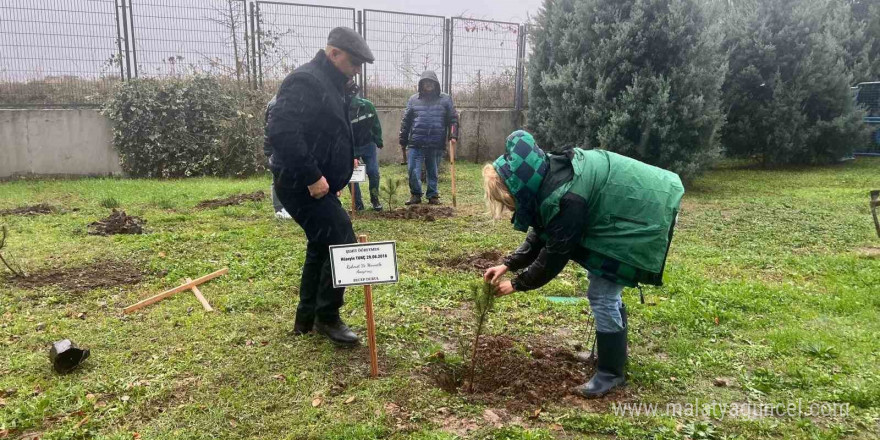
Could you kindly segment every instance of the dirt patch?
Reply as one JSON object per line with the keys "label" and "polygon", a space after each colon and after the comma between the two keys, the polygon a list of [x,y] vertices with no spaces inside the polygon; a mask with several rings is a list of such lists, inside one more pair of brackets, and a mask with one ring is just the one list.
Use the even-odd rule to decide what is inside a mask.
{"label": "dirt patch", "polygon": [[440,267],[463,271],[474,271],[481,272],[491,267],[501,264],[505,254],[496,250],[488,250],[476,254],[459,256],[446,259],[437,259],[429,260],[429,263],[436,265]]}
{"label": "dirt patch", "polygon": [[197,209],[210,209],[227,206],[239,205],[248,201],[261,201],[266,198],[266,194],[261,190],[247,194],[241,194],[230,196],[225,198],[204,200],[195,205]]}
{"label": "dirt patch", "polygon": [[432,222],[442,218],[449,218],[455,216],[455,209],[451,207],[432,207],[429,205],[414,205],[401,209],[397,209],[389,211],[366,211],[358,212],[354,217],[376,217],[390,219],[397,219],[418,220]]}
{"label": "dirt patch", "polygon": [[143,225],[147,222],[144,219],[133,216],[129,216],[123,211],[118,211],[113,209],[111,215],[105,218],[89,224],[89,235],[100,235],[105,236],[119,234],[143,234]]}
{"label": "dirt patch", "polygon": [[857,249],[857,253],[861,256],[868,258],[875,258],[880,259],[880,247],[865,247]]}
{"label": "dirt patch", "polygon": [[472,393],[468,393],[467,372],[468,365],[453,366],[442,362],[431,364],[428,374],[439,388],[451,393],[470,394],[475,400],[490,404],[501,403],[511,410],[519,411],[539,407],[544,403],[561,401],[573,387],[585,383],[589,378],[592,367],[586,363],[579,361],[570,349],[536,341],[521,342],[506,336],[482,337],[479,348],[479,364],[476,369]]}
{"label": "dirt patch", "polygon": [[0,210],[0,215],[34,215],[51,214],[56,210],[53,207],[47,204],[36,204],[38,205],[26,206],[12,209]]}
{"label": "dirt patch", "polygon": [[143,279],[143,273],[129,262],[110,260],[95,262],[84,266],[70,268],[48,269],[32,274],[25,278],[7,278],[6,280],[17,287],[25,289],[34,289],[47,286],[56,286],[65,291],[74,292],[84,292],[92,289],[137,284]]}

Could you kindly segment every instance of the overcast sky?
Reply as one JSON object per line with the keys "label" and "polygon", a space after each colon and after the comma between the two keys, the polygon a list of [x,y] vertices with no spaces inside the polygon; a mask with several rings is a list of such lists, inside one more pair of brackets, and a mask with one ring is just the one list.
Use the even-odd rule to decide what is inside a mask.
{"label": "overcast sky", "polygon": [[542,0],[402,0],[319,0],[315,1],[299,1],[304,3],[349,7],[360,9],[374,9],[418,13],[451,17],[461,15],[473,18],[487,19],[503,21],[525,22],[527,15],[534,16],[541,4]]}

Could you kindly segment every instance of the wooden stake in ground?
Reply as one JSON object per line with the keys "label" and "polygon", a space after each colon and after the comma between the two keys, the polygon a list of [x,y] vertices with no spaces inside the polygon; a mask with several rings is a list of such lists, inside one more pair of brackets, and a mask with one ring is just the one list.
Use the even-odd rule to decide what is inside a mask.
{"label": "wooden stake in ground", "polygon": [[[377,352],[375,334],[375,328],[373,312],[372,289],[372,285],[364,285],[365,301],[367,328],[368,344],[370,357],[371,377],[376,378],[378,375],[378,367]],[[358,243],[367,243],[367,235],[358,235]]]}
{"label": "wooden stake in ground", "polygon": [[127,307],[122,310],[125,315],[155,303],[182,291],[189,290],[212,279],[220,276],[228,272],[228,268],[222,268],[222,269],[188,282],[159,294],[143,300],[133,305]]}
{"label": "wooden stake in ground", "polygon": [[[205,311],[209,312],[213,312],[213,308],[210,305],[197,286],[193,286],[191,289],[195,296],[199,301],[202,305]],[[193,282],[191,278],[187,277],[186,280],[188,283]]]}
{"label": "wooden stake in ground", "polygon": [[455,148],[458,141],[450,140],[449,143],[450,167],[451,179],[451,185],[452,201],[453,207],[457,207],[456,192],[456,186],[455,163]]}
{"label": "wooden stake in ground", "polygon": [[351,214],[354,215],[356,211],[355,195],[354,184],[350,183],[349,184],[350,191],[351,197]]}
{"label": "wooden stake in ground", "polygon": [[880,190],[874,190],[870,192],[871,201],[870,206],[878,237],[880,237],[880,219],[877,212],[878,208],[880,208]]}

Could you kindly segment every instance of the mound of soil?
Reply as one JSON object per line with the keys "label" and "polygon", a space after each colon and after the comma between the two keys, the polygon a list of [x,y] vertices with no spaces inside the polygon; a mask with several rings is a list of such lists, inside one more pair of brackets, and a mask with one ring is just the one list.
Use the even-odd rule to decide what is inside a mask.
{"label": "mound of soil", "polygon": [[27,206],[11,209],[4,210],[0,210],[0,215],[33,215],[50,214],[54,212],[54,208],[47,204],[36,204],[38,205]]}
{"label": "mound of soil", "polygon": [[455,216],[455,210],[451,207],[431,207],[428,205],[412,205],[402,209],[397,209],[390,211],[384,211],[376,212],[368,211],[360,212],[355,216],[361,216],[365,214],[368,216],[374,216],[391,219],[403,219],[418,220],[432,222],[440,218],[449,218]]}
{"label": "mound of soil", "polygon": [[491,267],[501,264],[505,254],[496,250],[488,250],[476,254],[459,256],[446,259],[435,259],[429,260],[429,263],[437,265],[440,267],[463,271],[474,271],[481,272]]}
{"label": "mound of soil", "polygon": [[88,233],[91,235],[100,235],[105,236],[119,234],[143,234],[143,225],[147,222],[144,219],[133,216],[129,216],[123,211],[119,211],[113,209],[111,215],[103,219],[89,224],[89,229]]}
{"label": "mound of soil", "polygon": [[[512,410],[522,410],[534,408],[548,402],[558,402],[568,395],[572,388],[586,382],[592,373],[590,365],[578,360],[573,352],[566,348],[535,341],[523,343],[509,337],[500,335],[482,337],[478,350],[478,359],[471,397],[486,403],[502,403]],[[429,374],[437,386],[451,393],[468,393],[468,362],[455,367],[445,363],[435,363],[429,369]]]}
{"label": "mound of soil", "polygon": [[239,205],[247,201],[261,201],[266,198],[266,194],[262,190],[247,194],[240,194],[218,199],[203,200],[196,205],[196,208],[201,209],[210,209],[227,206]]}
{"label": "mound of soil", "polygon": [[84,266],[58,269],[49,269],[32,274],[25,278],[6,278],[10,283],[20,288],[27,289],[33,289],[53,285],[70,292],[83,292],[98,288],[137,284],[142,280],[143,276],[142,272],[129,263],[113,260],[105,260],[92,263]]}

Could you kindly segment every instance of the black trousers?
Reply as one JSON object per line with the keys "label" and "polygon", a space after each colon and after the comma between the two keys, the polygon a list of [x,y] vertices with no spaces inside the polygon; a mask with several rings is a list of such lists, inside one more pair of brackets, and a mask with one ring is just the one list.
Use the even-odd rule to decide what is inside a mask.
{"label": "black trousers", "polygon": [[304,231],[308,240],[299,293],[300,299],[297,309],[297,321],[307,325],[317,319],[324,322],[333,322],[340,316],[338,311],[343,305],[344,288],[333,288],[329,249],[330,245],[355,243],[356,239],[349,216],[335,194],[328,194],[320,199],[314,199],[306,192],[276,187],[276,194],[288,212]]}

